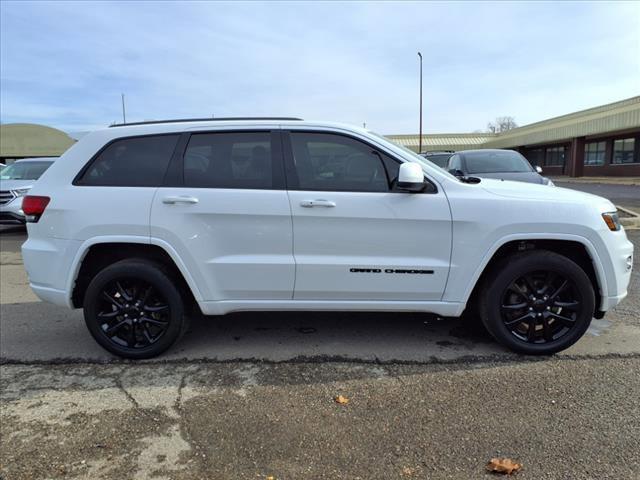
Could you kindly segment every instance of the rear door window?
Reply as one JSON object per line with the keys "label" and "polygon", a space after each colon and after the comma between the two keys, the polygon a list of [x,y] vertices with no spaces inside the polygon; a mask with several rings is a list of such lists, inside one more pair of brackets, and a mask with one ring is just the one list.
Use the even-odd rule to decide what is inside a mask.
{"label": "rear door window", "polygon": [[110,144],[94,159],[76,184],[98,186],[141,186],[156,187],[161,185],[170,160],[180,135],[173,134],[171,135],[157,135],[126,138],[114,141]]}
{"label": "rear door window", "polygon": [[184,155],[184,187],[209,188],[257,189],[275,189],[278,182],[276,181],[278,173],[275,168],[277,163],[273,161],[272,136],[271,132],[227,132],[196,134],[192,134]]}

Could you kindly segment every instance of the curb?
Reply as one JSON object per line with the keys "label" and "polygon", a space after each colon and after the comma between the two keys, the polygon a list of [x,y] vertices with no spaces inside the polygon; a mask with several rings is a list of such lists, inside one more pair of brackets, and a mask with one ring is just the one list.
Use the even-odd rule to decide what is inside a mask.
{"label": "curb", "polygon": [[628,217],[624,217],[620,218],[620,222],[626,230],[631,230],[640,229],[640,214],[620,206],[616,205],[617,210],[621,211],[630,216]]}
{"label": "curb", "polygon": [[555,182],[561,183],[578,184],[599,184],[619,186],[640,186],[640,181],[635,179],[628,179],[615,177],[605,178],[598,177],[594,178],[584,177],[554,177],[550,176],[549,178]]}

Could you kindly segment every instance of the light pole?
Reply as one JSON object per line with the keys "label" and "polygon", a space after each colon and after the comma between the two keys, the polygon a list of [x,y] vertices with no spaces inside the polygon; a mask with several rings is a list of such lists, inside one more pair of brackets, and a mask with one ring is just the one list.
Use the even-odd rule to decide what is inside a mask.
{"label": "light pole", "polygon": [[125,97],[124,93],[121,93],[122,107],[123,124],[126,124],[126,120],[125,103]]}
{"label": "light pole", "polygon": [[420,60],[420,71],[419,104],[419,146],[418,153],[422,153],[422,109],[423,111],[422,102],[422,62],[422,56],[421,52],[417,52]]}

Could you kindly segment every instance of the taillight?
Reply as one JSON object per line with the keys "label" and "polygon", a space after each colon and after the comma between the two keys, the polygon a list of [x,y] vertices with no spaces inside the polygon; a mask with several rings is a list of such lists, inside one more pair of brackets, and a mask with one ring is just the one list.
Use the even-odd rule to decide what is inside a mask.
{"label": "taillight", "polygon": [[43,214],[47,206],[50,201],[50,197],[42,196],[36,196],[28,195],[23,198],[22,207],[25,217],[27,222],[37,222],[42,214]]}

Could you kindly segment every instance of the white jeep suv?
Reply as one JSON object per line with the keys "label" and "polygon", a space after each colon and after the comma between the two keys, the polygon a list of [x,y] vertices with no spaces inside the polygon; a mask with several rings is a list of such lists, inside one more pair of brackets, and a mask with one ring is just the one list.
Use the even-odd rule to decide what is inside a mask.
{"label": "white jeep suv", "polygon": [[68,150],[41,178],[23,202],[29,237],[22,250],[32,289],[42,300],[83,310],[88,328],[99,344],[116,355],[141,359],[162,353],[180,337],[190,310],[208,315],[254,310],[417,311],[452,317],[475,311],[490,333],[503,345],[526,354],[550,354],[570,346],[582,336],[593,317],[600,317],[626,297],[631,272],[633,247],[619,223],[614,205],[606,199],[566,189],[498,180],[454,177],[431,163],[377,135],[359,128],[287,118],[151,122],[118,126],[90,133]]}

